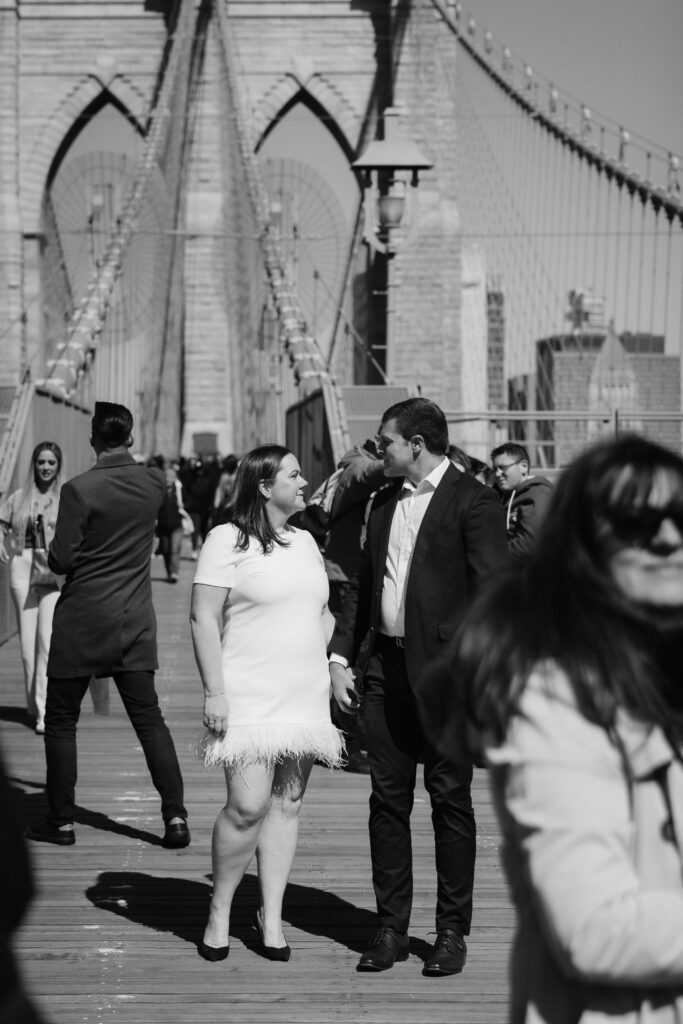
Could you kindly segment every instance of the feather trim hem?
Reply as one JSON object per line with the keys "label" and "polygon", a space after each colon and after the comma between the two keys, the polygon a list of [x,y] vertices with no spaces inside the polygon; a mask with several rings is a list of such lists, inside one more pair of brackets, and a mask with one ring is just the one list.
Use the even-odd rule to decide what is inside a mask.
{"label": "feather trim hem", "polygon": [[229,727],[223,740],[217,740],[210,732],[206,731],[197,744],[194,752],[207,768],[227,768],[239,770],[251,764],[260,763],[269,767],[281,763],[286,758],[300,759],[306,757],[312,757],[331,768],[340,768],[344,762],[345,748],[341,732],[331,723],[322,722],[306,724],[288,724],[268,726],[241,726]]}

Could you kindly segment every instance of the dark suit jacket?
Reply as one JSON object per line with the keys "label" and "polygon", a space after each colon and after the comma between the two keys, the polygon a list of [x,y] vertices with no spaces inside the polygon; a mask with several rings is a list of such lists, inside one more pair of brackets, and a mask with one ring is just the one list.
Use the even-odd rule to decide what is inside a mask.
{"label": "dark suit jacket", "polygon": [[106,676],[118,671],[148,670],[157,668],[156,621],[152,601],[150,565],[157,515],[164,493],[164,479],[161,471],[138,465],[127,452],[103,456],[91,469],[62,486],[55,536],[49,550],[49,567],[67,577],[55,609],[47,675],[58,678],[95,675]]}
{"label": "dark suit jacket", "polygon": [[[504,517],[497,493],[449,465],[429,504],[416,539],[406,586],[405,617],[405,655],[408,677],[426,726],[437,728],[449,706],[452,681],[447,672],[429,673],[428,686],[423,685],[425,670],[436,661],[445,644],[453,635],[481,582],[509,561]],[[368,522],[366,543],[357,577],[353,580],[348,598],[328,650],[346,657],[354,665],[363,646],[362,669],[373,649],[379,627],[382,593],[391,524],[401,487],[381,491],[375,500]]]}

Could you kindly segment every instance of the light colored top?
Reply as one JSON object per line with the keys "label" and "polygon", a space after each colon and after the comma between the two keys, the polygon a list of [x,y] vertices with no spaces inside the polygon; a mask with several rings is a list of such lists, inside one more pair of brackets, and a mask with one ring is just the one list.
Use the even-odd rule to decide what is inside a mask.
{"label": "light colored top", "polygon": [[381,601],[380,632],[385,635],[403,637],[405,633],[405,589],[416,539],[422,522],[432,497],[450,464],[449,460],[445,457],[417,486],[406,479],[392,519]]}
{"label": "light colored top", "polygon": [[518,715],[511,721],[505,744],[486,747],[493,792],[505,837],[504,863],[519,916],[511,967],[513,1000],[510,1024],[680,1024],[683,1020],[683,768],[660,729],[647,727],[622,714],[616,724],[624,756],[603,729],[579,714],[567,677],[552,663],[530,677]]}
{"label": "light colored top", "polygon": [[339,762],[342,750],[339,734],[331,723],[326,649],[333,621],[327,609],[328,585],[321,554],[310,533],[293,528],[285,532],[287,546],[276,545],[266,554],[257,540],[251,537],[246,551],[236,547],[238,531],[232,523],[215,527],[207,537],[198,561],[194,583],[223,588],[229,591],[223,610],[221,634],[223,678],[228,712],[227,734],[221,741],[209,734],[202,739],[200,753],[206,765],[239,766],[257,761],[272,763],[284,756],[301,757],[311,755],[333,765]]}
{"label": "light colored top", "polygon": [[10,493],[0,506],[0,523],[13,537],[15,550],[20,551],[26,546],[26,534],[29,520],[35,521],[38,514],[42,514],[44,518],[43,523],[47,547],[54,537],[60,497],[60,492],[52,485],[46,492],[41,493],[37,488],[30,505],[23,510],[23,514],[18,515],[24,493],[22,488]]}

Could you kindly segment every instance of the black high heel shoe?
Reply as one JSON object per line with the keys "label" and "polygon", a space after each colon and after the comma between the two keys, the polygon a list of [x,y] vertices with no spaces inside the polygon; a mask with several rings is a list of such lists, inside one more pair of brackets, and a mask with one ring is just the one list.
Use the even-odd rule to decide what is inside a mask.
{"label": "black high heel shoe", "polygon": [[285,945],[281,947],[267,946],[264,941],[262,928],[257,911],[255,918],[255,926],[258,933],[261,945],[261,952],[268,960],[275,961],[286,962],[290,959],[291,953],[291,949],[289,945]]}
{"label": "black high heel shoe", "polygon": [[222,947],[215,947],[208,945],[201,940],[197,947],[199,955],[206,960],[210,962],[216,962],[224,960],[229,956],[230,945]]}

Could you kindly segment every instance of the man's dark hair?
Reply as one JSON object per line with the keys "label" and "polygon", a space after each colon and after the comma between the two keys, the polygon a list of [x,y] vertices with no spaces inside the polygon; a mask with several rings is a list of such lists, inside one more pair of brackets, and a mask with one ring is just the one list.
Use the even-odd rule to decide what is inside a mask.
{"label": "man's dark hair", "polygon": [[507,455],[519,462],[524,460],[530,466],[530,458],[527,449],[521,444],[514,442],[505,442],[491,451],[491,460],[502,455]]}
{"label": "man's dark hair", "polygon": [[417,435],[422,436],[428,451],[434,455],[445,455],[449,446],[448,425],[443,411],[433,401],[419,397],[405,400],[395,404],[385,411],[382,417],[382,426],[391,420],[395,420],[397,432],[407,440]]}
{"label": "man's dark hair", "polygon": [[107,447],[113,448],[125,445],[129,442],[133,427],[133,417],[130,411],[124,406],[119,404],[106,402],[96,402],[94,414],[91,425],[93,436],[98,438]]}

